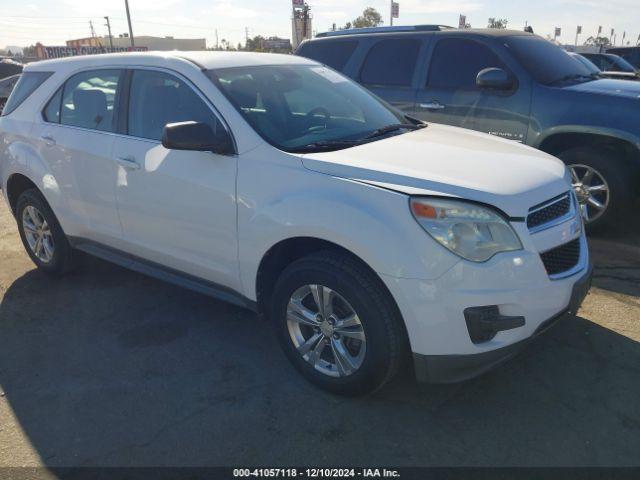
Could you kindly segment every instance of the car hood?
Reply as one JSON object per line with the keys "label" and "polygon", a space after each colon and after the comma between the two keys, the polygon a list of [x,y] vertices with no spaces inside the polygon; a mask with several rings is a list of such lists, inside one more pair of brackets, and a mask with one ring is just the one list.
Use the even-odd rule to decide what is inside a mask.
{"label": "car hood", "polygon": [[564,88],[568,90],[593,94],[599,94],[610,95],[640,100],[640,83],[625,81],[627,80],[615,79],[600,79],[570,86]]}
{"label": "car hood", "polygon": [[525,217],[530,207],[570,190],[570,185],[564,164],[558,159],[537,150],[511,141],[464,129],[435,124],[431,124],[426,128],[334,152],[313,153],[302,155],[303,165],[308,169],[325,174],[354,180],[412,195],[429,195],[448,196],[472,200],[495,206],[511,217]]}

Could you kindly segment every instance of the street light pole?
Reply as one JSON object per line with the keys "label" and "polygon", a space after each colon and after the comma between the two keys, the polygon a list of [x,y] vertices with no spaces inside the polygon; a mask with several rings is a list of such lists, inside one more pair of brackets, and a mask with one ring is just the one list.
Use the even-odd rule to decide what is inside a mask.
{"label": "street light pole", "polygon": [[129,32],[131,47],[135,46],[133,34],[132,29],[130,13],[129,8],[128,0],[125,0],[126,13],[128,24]]}
{"label": "street light pole", "polygon": [[110,49],[113,50],[113,42],[111,29],[110,24],[109,16],[105,16],[106,24],[108,31],[109,39]]}

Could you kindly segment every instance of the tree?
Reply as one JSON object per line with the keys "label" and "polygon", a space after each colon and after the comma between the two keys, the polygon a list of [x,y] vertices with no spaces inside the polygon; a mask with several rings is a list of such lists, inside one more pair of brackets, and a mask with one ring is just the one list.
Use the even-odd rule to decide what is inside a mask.
{"label": "tree", "polygon": [[584,45],[591,46],[599,46],[606,47],[610,45],[610,41],[609,38],[600,36],[596,37],[591,36],[585,41]]}
{"label": "tree", "polygon": [[488,24],[487,28],[501,29],[505,29],[507,28],[508,20],[506,19],[500,19],[492,17],[488,19]]}
{"label": "tree", "polygon": [[263,43],[265,39],[262,35],[257,35],[252,38],[248,38],[246,41],[245,50],[258,52],[263,51]]}
{"label": "tree", "polygon": [[358,17],[351,22],[347,22],[347,23],[342,29],[360,28],[373,27],[377,27],[383,23],[381,14],[373,7],[368,7],[363,11],[362,15]]}

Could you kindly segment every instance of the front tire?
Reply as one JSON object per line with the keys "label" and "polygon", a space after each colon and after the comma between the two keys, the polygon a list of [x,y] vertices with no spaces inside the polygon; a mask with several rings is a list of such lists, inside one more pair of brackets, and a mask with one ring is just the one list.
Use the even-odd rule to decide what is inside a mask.
{"label": "front tire", "polygon": [[16,218],[21,239],[26,250],[31,259],[40,270],[50,274],[60,275],[66,273],[72,266],[72,249],[56,217],[41,193],[36,189],[30,189],[23,192],[19,197],[16,204]]}
{"label": "front tire", "polygon": [[572,183],[580,204],[580,208],[587,228],[592,231],[604,227],[613,225],[617,220],[624,218],[631,208],[633,195],[629,172],[627,166],[619,159],[614,158],[614,152],[603,148],[589,147],[576,147],[560,153],[558,157],[567,165],[572,174]]}
{"label": "front tire", "polygon": [[271,303],[271,317],[275,324],[280,342],[285,354],[302,375],[317,386],[333,393],[352,396],[370,393],[380,388],[395,375],[407,348],[406,336],[399,313],[390,295],[378,277],[356,259],[340,252],[322,251],[305,257],[294,262],[286,268],[277,281]]}

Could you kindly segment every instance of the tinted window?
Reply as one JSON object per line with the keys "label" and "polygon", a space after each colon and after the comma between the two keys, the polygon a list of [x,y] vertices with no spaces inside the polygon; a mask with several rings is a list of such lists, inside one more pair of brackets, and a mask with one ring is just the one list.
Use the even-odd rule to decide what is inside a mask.
{"label": "tinted window", "polygon": [[420,44],[419,40],[403,39],[392,39],[378,42],[372,47],[367,56],[361,71],[361,82],[370,85],[405,86],[410,86],[415,68]]}
{"label": "tinted window", "polygon": [[45,121],[53,123],[60,123],[60,115],[62,92],[62,88],[60,88],[48,103],[43,112],[43,117]]}
{"label": "tinted window", "polygon": [[190,86],[174,76],[159,71],[136,70],[132,79],[129,108],[128,133],[133,136],[160,141],[165,125],[176,122],[191,121],[202,122],[210,125],[214,133],[225,130],[212,111]]}
{"label": "tinted window", "polygon": [[121,74],[121,70],[97,70],[79,73],[73,76],[65,83],[61,111],[61,124],[103,131],[114,132],[115,128],[114,116],[116,100]]}
{"label": "tinted window", "polygon": [[329,66],[337,70],[342,70],[353,53],[358,43],[355,41],[314,41],[303,44],[298,52],[299,55],[309,58]]}
{"label": "tinted window", "polygon": [[51,74],[50,72],[26,72],[21,75],[16,85],[13,89],[2,112],[2,115],[7,115],[13,111],[29,97]]}
{"label": "tinted window", "polygon": [[325,142],[340,142],[361,139],[381,127],[406,121],[365,89],[342,75],[326,67],[318,65],[277,65],[228,68],[206,72],[253,128],[270,143],[283,150],[293,151]]}
{"label": "tinted window", "polygon": [[441,39],[435,47],[429,69],[428,86],[436,88],[471,89],[476,88],[476,76],[482,69],[493,67],[504,68],[497,56],[486,46],[470,39]]}
{"label": "tinted window", "polygon": [[581,78],[585,80],[593,79],[588,68],[571,58],[566,51],[548,41],[534,35],[517,35],[519,36],[506,37],[503,41],[523,67],[540,83],[549,85],[564,80],[574,80],[578,82]]}

